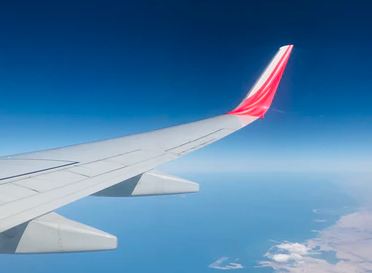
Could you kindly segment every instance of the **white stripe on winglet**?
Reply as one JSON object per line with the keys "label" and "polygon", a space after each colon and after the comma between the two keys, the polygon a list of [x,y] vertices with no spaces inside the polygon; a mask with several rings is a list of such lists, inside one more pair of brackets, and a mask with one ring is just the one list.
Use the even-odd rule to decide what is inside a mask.
{"label": "white stripe on winglet", "polygon": [[291,46],[292,45],[288,45],[280,47],[277,53],[273,58],[269,65],[266,68],[257,81],[248,93],[246,97],[247,98],[255,94],[266,81],[270,75],[271,75],[277,64],[278,64],[282,57],[285,53],[287,48]]}

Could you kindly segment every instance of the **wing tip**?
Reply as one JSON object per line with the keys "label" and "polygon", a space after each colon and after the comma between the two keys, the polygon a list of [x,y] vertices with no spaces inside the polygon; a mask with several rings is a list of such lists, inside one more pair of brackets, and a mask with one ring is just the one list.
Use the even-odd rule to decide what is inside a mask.
{"label": "wing tip", "polygon": [[289,59],[291,52],[294,46],[293,44],[286,44],[288,45],[281,46],[276,54],[270,63],[265,70],[261,75],[256,83],[248,93],[244,99],[238,106],[228,113],[232,115],[249,116],[263,118],[265,114],[270,107],[283,74],[287,63]]}
{"label": "wing tip", "polygon": [[284,49],[290,47],[291,49],[295,46],[292,44],[287,44],[282,46],[278,49]]}

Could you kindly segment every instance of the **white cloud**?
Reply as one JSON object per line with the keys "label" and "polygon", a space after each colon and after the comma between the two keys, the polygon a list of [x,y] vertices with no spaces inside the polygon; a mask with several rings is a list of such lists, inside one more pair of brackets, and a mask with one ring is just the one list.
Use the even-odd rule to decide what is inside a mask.
{"label": "white cloud", "polygon": [[209,265],[209,269],[210,268],[221,270],[233,270],[242,269],[245,267],[241,264],[237,262],[240,260],[236,258],[234,259],[233,259],[229,257],[221,257]]}
{"label": "white cloud", "polygon": [[310,249],[306,246],[302,244],[298,243],[294,243],[284,242],[286,243],[282,243],[276,246],[279,249],[284,250],[291,254],[306,255],[308,254],[309,250]]}
{"label": "white cloud", "polygon": [[276,254],[272,255],[271,259],[276,262],[280,263],[284,263],[289,261],[291,258],[291,256],[287,254]]}
{"label": "white cloud", "polygon": [[276,262],[280,263],[297,262],[302,260],[304,258],[301,255],[297,254],[276,254],[272,255],[271,259]]}
{"label": "white cloud", "polygon": [[292,264],[299,263],[303,261],[304,257],[310,254],[311,250],[310,248],[303,244],[297,243],[284,242],[276,245],[271,248],[265,255],[265,256],[269,261],[269,265],[271,263],[270,262],[280,264]]}

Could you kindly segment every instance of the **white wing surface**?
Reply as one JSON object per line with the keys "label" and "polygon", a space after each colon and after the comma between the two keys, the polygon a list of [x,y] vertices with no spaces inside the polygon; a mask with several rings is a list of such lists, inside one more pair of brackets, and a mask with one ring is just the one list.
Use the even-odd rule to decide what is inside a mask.
{"label": "white wing surface", "polygon": [[0,251],[10,253],[61,252],[111,249],[116,247],[116,237],[95,229],[67,219],[52,211],[81,198],[91,195],[110,196],[131,196],[182,193],[198,191],[198,185],[190,181],[154,171],[157,166],[205,146],[230,134],[263,116],[270,106],[290,55],[293,45],[281,47],[259,79],[240,105],[227,114],[199,121],[145,133],[108,140],[0,158]]}

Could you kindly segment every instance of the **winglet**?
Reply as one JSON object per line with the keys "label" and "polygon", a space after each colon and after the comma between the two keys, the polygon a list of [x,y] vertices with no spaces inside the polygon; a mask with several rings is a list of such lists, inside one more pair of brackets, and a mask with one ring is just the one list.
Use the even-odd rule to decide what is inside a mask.
{"label": "winglet", "polygon": [[265,114],[271,105],[273,99],[291,53],[293,45],[287,45],[281,47],[263,73],[244,99],[237,107],[227,114],[236,115],[247,116],[263,118]]}

